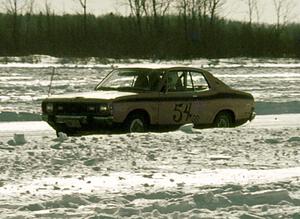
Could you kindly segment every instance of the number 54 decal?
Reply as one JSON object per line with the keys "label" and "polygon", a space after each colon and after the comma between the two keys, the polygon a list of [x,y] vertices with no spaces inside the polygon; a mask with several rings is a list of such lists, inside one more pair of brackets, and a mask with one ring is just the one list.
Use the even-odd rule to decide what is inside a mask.
{"label": "number 54 decal", "polygon": [[191,110],[191,103],[187,103],[189,104],[175,104],[174,109],[173,120],[177,123],[184,121],[188,121],[192,116],[190,112]]}

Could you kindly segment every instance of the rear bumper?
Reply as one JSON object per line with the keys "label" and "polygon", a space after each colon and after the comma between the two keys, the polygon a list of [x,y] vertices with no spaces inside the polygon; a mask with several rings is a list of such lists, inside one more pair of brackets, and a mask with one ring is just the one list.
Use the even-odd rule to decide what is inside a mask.
{"label": "rear bumper", "polygon": [[256,113],[254,112],[252,112],[249,118],[249,121],[251,121],[255,119],[256,115]]}
{"label": "rear bumper", "polygon": [[249,120],[250,122],[255,119],[256,115],[256,113],[255,112],[251,112],[250,116],[247,118],[247,117],[243,119],[237,120],[235,121],[235,125],[233,126],[239,126],[244,124],[248,122]]}

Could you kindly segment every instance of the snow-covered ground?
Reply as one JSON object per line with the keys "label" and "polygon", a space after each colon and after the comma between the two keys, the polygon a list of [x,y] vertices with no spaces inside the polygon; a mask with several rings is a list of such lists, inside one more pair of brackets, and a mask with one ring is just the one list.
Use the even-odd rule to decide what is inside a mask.
{"label": "snow-covered ground", "polygon": [[[21,63],[9,63],[0,65],[0,125],[0,218],[96,218],[240,218],[244,219],[267,218],[300,218],[300,72],[297,60],[251,60],[247,59],[231,60],[198,60],[185,63],[206,67],[231,86],[251,93],[256,97],[258,117],[252,122],[233,129],[193,129],[191,125],[185,125],[175,132],[112,135],[93,135],[81,137],[68,137],[62,134],[58,139],[53,131],[46,123],[38,121],[40,112],[40,102],[47,94],[52,65],[58,65],[56,58],[40,57],[50,63],[25,64]],[[59,65],[54,80],[52,93],[60,93],[90,90],[106,74],[101,71],[107,67],[88,63],[88,65]],[[30,120],[23,123],[19,120]]]}
{"label": "snow-covered ground", "polygon": [[[277,115],[275,116],[258,116],[257,121],[235,129],[193,129],[189,124],[174,132],[112,135],[96,135],[81,137],[67,137],[63,135],[56,139],[55,133],[42,122],[2,123],[0,135],[0,218],[181,218],[298,218],[300,210],[300,127],[300,115]],[[263,127],[264,122],[270,126]]]}

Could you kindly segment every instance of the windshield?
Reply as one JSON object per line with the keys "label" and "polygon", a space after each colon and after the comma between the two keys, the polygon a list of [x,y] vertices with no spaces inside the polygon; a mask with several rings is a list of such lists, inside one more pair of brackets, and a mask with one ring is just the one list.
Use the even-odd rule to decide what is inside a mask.
{"label": "windshield", "polygon": [[158,71],[154,71],[150,69],[116,69],[111,72],[96,88],[96,90],[123,90],[146,91],[155,91],[159,90],[161,83],[162,74]]}

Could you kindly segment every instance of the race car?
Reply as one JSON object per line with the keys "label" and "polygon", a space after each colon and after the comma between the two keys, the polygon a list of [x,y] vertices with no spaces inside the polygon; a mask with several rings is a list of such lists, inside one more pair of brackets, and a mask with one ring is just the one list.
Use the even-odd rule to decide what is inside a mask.
{"label": "race car", "polygon": [[206,70],[192,67],[180,66],[145,65],[139,66],[131,66],[121,67],[113,69],[91,92],[75,93],[50,96],[42,101],[42,115],[43,119],[58,132],[63,132],[70,135],[74,134],[99,133],[116,130],[122,130],[128,132],[144,132],[162,128],[171,129],[187,123],[193,123],[195,127],[234,127],[245,123],[254,119],[255,115],[254,109],[255,105],[254,99],[251,94],[233,89],[214,76]]}

